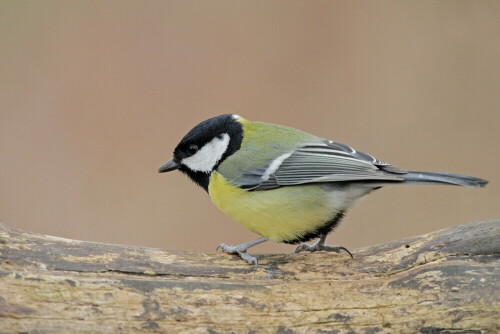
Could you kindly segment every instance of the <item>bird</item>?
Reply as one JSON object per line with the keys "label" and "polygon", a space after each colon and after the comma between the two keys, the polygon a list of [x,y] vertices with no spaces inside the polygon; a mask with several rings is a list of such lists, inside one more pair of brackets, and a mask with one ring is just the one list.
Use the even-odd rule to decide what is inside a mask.
{"label": "bird", "polygon": [[[488,181],[475,177],[444,172],[432,172],[404,170],[344,144],[316,136],[294,128],[264,122],[250,121],[236,114],[223,114],[203,121],[190,130],[175,147],[172,158],[163,164],[157,171],[161,173],[179,170],[207,192],[212,202],[224,213],[240,224],[262,237],[252,241],[233,246],[222,243],[217,247],[230,254],[238,255],[257,269],[259,260],[247,252],[249,248],[269,240],[279,243],[298,244],[293,253],[311,251],[347,252],[352,258],[351,252],[345,246],[325,245],[327,235],[337,226],[348,209],[366,195],[384,186],[400,184],[456,185],[470,187],[485,187]],[[319,239],[313,244],[305,243],[314,239]]]}

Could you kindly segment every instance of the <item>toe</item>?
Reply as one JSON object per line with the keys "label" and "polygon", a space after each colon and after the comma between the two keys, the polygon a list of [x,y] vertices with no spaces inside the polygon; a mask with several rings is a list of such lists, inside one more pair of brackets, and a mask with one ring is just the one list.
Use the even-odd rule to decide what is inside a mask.
{"label": "toe", "polygon": [[215,249],[218,250],[219,248],[226,252],[230,254],[234,254],[238,252],[238,250],[236,246],[228,245],[222,243]]}
{"label": "toe", "polygon": [[351,252],[346,248],[342,246],[335,246],[323,245],[319,250],[327,251],[328,252],[332,252],[341,253],[342,250],[346,252],[353,258],[353,256]]}
{"label": "toe", "polygon": [[250,264],[255,264],[254,270],[256,270],[258,266],[258,261],[256,257],[252,256],[245,252],[240,252],[239,254],[241,258],[245,260]]}
{"label": "toe", "polygon": [[293,253],[299,253],[306,250],[310,250],[310,246],[307,244],[303,243],[296,247]]}

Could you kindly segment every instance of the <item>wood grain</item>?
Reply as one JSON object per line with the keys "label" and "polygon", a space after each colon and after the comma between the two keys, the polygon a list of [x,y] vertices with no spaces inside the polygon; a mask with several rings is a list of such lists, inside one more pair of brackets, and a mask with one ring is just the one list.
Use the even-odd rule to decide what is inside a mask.
{"label": "wood grain", "polygon": [[440,333],[491,333],[500,331],[500,219],[464,224],[428,234],[356,250],[352,260],[347,254],[314,253],[259,255],[259,268],[256,272],[238,257],[222,253],[187,252],[86,242],[30,233],[0,224],[0,333],[288,333]]}

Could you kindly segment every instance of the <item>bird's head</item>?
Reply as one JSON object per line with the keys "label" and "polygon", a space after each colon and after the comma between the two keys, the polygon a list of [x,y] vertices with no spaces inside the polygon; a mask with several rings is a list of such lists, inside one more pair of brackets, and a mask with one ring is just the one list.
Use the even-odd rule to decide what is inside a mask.
{"label": "bird's head", "polygon": [[177,145],[173,153],[173,158],[164,163],[157,171],[161,173],[172,171],[177,169],[189,176],[193,181],[208,191],[208,187],[210,175],[217,167],[220,163],[239,149],[243,138],[243,132],[242,125],[238,120],[240,116],[229,114],[224,114],[201,122],[188,132]]}

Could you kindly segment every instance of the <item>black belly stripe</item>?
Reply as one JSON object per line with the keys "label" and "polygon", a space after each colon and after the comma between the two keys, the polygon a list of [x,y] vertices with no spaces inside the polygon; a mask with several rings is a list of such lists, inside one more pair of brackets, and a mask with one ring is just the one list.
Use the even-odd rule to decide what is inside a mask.
{"label": "black belly stripe", "polygon": [[297,244],[302,242],[306,242],[312,239],[318,238],[323,235],[330,233],[338,224],[344,215],[344,211],[339,211],[333,218],[328,221],[323,225],[315,230],[304,235],[296,237],[297,238],[287,240],[283,240],[282,243],[293,244]]}

